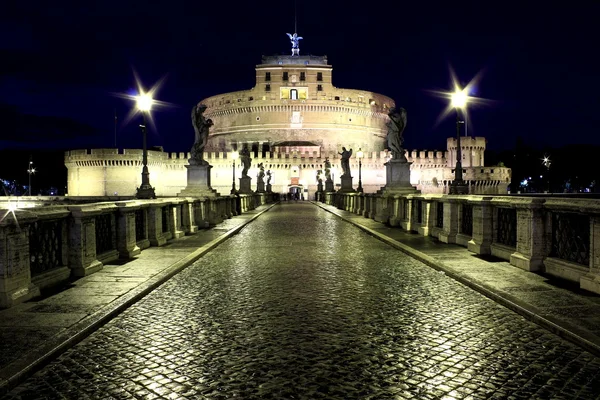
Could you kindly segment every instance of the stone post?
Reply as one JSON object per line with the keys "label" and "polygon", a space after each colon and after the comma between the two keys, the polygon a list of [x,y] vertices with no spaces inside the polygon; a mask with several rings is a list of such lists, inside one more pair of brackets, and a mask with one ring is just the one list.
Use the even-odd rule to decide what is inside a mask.
{"label": "stone post", "polygon": [[458,216],[459,208],[459,204],[458,200],[454,199],[449,199],[444,202],[444,216],[443,229],[439,235],[439,240],[444,243],[456,243],[456,239],[458,232],[458,224],[459,220]]}
{"label": "stone post", "polygon": [[159,203],[153,203],[148,207],[147,212],[147,221],[148,239],[151,246],[162,246],[166,244],[167,238],[163,232],[162,221],[162,208],[163,204]]}
{"label": "stone post", "polygon": [[82,206],[69,206],[68,208],[71,212],[71,219],[69,225],[69,266],[72,271],[72,275],[76,277],[83,277],[89,275],[102,269],[104,265],[97,259],[96,246],[96,235],[95,216],[101,214],[101,210],[97,209],[92,206],[80,205]]}
{"label": "stone post", "polygon": [[407,195],[405,198],[404,207],[406,207],[405,212],[403,209],[403,214],[406,213],[406,219],[402,219],[401,226],[406,231],[410,232],[415,230],[414,211],[416,209],[415,204],[415,200],[412,195]]}
{"label": "stone post", "polygon": [[121,259],[130,259],[140,254],[142,250],[137,246],[136,239],[136,230],[135,211],[140,208],[136,203],[120,202],[115,203],[118,208],[117,227],[117,250]]}
{"label": "stone post", "polygon": [[183,200],[174,200],[169,214],[169,220],[170,218],[169,224],[171,228],[172,238],[177,239],[182,237],[186,234],[183,229],[182,218],[182,206]]}
{"label": "stone post", "polygon": [[373,219],[378,222],[384,223],[388,223],[389,218],[390,214],[390,203],[394,204],[393,203],[393,197],[379,194],[374,196],[375,204],[375,213]]}
{"label": "stone post", "polygon": [[580,288],[599,294],[600,294],[600,215],[592,215],[590,218],[590,272],[580,277]]}
{"label": "stone post", "polygon": [[516,252],[510,255],[510,264],[518,267],[527,271],[539,271],[543,264],[543,260],[546,255],[546,247],[544,241],[544,224],[542,208],[545,199],[524,199],[515,204],[517,211],[517,241]]}
{"label": "stone post", "polygon": [[469,201],[473,206],[473,228],[472,237],[467,246],[468,250],[477,254],[491,254],[491,245],[493,241],[493,208],[491,203],[492,197],[484,197],[479,200],[473,200]]}
{"label": "stone post", "polygon": [[195,221],[194,204],[194,200],[191,198],[185,198],[186,202],[182,204],[182,226],[184,231],[186,235],[189,235],[198,232],[198,227]]}
{"label": "stone post", "polygon": [[390,213],[388,223],[389,221],[390,226],[400,226],[402,219],[401,208],[401,204],[404,198],[398,195],[394,195],[390,200]]}
{"label": "stone post", "polygon": [[13,212],[8,212],[4,219],[0,222],[0,308],[8,308],[40,295],[39,288],[31,283],[30,259],[29,246],[29,225],[34,222],[37,218],[34,214],[27,211],[16,210]]}
{"label": "stone post", "polygon": [[433,204],[435,204],[431,198],[421,198],[422,204],[422,214],[421,218],[422,222],[420,226],[417,228],[418,234],[425,236],[429,236],[435,224],[434,219]]}

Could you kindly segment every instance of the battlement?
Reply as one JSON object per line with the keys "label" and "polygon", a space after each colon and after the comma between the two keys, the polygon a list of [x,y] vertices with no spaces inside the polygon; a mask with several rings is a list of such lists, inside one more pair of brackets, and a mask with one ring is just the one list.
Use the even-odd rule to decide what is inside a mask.
{"label": "battlement", "polygon": [[306,66],[311,65],[323,65],[328,66],[327,61],[327,56],[299,55],[301,56],[281,55],[275,55],[273,56],[262,56],[261,64],[257,65],[257,69],[258,68],[268,65],[302,65]]}

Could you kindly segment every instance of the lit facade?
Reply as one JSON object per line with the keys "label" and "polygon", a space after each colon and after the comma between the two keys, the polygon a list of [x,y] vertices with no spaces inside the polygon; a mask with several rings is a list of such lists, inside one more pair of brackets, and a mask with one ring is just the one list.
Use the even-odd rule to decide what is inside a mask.
{"label": "lit facade", "polygon": [[[375,192],[385,185],[385,164],[388,158],[386,143],[388,112],[396,105],[392,99],[383,95],[358,89],[340,89],[332,85],[332,66],[328,64],[326,57],[306,56],[263,56],[262,63],[256,66],[256,84],[252,89],[213,96],[198,102],[207,106],[204,116],[213,122],[204,156],[212,166],[212,187],[222,194],[228,194],[233,181],[231,152],[246,146],[251,151],[252,166],[249,172],[255,190],[259,163],[272,173],[272,191],[280,193],[299,191],[311,199],[317,189],[317,171],[324,169],[325,158],[329,158],[333,166],[332,173],[335,185],[339,184],[340,167],[338,154],[342,147],[352,148],[354,153],[351,162],[354,188],[358,187],[358,161],[355,157],[359,147],[365,153],[362,162],[362,185],[365,192]],[[141,150],[96,149],[91,151],[77,150],[66,152],[65,163],[68,169],[68,193],[76,196],[99,195],[133,195],[140,184]],[[446,151],[407,151],[407,157],[411,163],[411,182],[424,193],[446,193],[452,180],[456,154],[456,139],[448,139]],[[486,139],[466,137],[462,139],[464,178],[471,185],[471,193],[505,193],[510,180],[510,168],[483,168]],[[149,151],[150,180],[158,196],[177,195],[186,185],[186,165],[190,154]],[[236,187],[241,174],[241,168],[236,168]]]}

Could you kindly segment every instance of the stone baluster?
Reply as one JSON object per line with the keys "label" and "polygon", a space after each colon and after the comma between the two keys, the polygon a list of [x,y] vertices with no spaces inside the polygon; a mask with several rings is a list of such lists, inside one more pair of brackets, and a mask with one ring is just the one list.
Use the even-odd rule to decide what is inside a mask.
{"label": "stone baluster", "polygon": [[36,215],[27,211],[16,210],[13,212],[8,212],[4,219],[0,222],[0,308],[8,308],[40,295],[39,288],[31,282],[29,243],[29,225],[37,219]]}
{"label": "stone baluster", "polygon": [[443,228],[439,235],[439,240],[444,243],[456,243],[456,239],[458,232],[458,226],[459,220],[458,216],[459,210],[459,204],[458,200],[454,199],[446,199],[443,210],[444,214]]}
{"label": "stone baluster", "polygon": [[148,207],[147,212],[147,219],[148,239],[151,246],[161,246],[165,245],[167,241],[167,237],[163,231],[162,222],[162,211],[163,203],[155,202]]}
{"label": "stone baluster", "polygon": [[517,212],[517,239],[516,252],[510,255],[510,264],[528,271],[538,271],[542,267],[544,258],[548,254],[544,233],[543,204],[546,199],[537,199],[521,198],[515,205]]}
{"label": "stone baluster", "polygon": [[468,250],[478,254],[491,254],[491,247],[493,240],[493,208],[491,203],[492,197],[484,197],[479,200],[470,200],[469,202],[473,207],[473,228],[472,237],[467,246]]}
{"label": "stone baluster", "polygon": [[140,254],[142,250],[137,246],[136,233],[135,211],[141,207],[135,202],[118,202],[114,204],[118,207],[117,226],[117,250],[119,254],[119,258],[125,259],[129,259]]}

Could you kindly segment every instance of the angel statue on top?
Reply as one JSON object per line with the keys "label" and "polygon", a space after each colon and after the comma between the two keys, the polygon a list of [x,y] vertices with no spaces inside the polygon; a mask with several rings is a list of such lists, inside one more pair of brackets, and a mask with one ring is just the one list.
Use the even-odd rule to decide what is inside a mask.
{"label": "angel statue on top", "polygon": [[203,159],[203,154],[205,146],[206,146],[209,134],[209,130],[213,125],[212,119],[206,119],[203,114],[207,108],[205,104],[199,104],[201,105],[194,106],[192,110],[192,122],[195,132],[195,141],[191,150],[191,157],[189,160],[189,165],[208,165],[208,162]]}
{"label": "angel statue on top", "polygon": [[287,33],[287,34],[291,41],[292,45],[292,56],[298,56],[299,54],[299,40],[303,39],[303,38],[298,36],[297,33],[291,34]]}
{"label": "angel statue on top", "polygon": [[388,115],[390,119],[387,124],[388,129],[387,134],[387,144],[392,153],[392,158],[395,159],[406,161],[405,151],[403,147],[403,133],[406,127],[407,121],[407,114],[405,108],[392,108]]}

